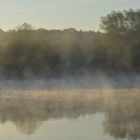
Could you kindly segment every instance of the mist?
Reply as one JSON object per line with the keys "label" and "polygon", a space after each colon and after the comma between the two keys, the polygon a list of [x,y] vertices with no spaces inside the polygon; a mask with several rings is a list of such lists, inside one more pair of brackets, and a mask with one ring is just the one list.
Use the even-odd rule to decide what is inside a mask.
{"label": "mist", "polygon": [[[10,30],[5,31],[0,28],[0,139],[8,140],[10,139],[33,140],[37,138],[44,140],[48,139],[53,140],[102,140],[131,139],[133,140],[140,139],[140,9],[128,9],[130,10],[113,11],[105,16],[101,17],[100,31],[88,30],[90,31],[78,30],[74,28],[62,29],[53,29],[49,30],[45,28],[38,28],[33,25],[28,23],[24,23]],[[68,6],[71,3],[67,3],[68,9],[58,1],[57,5],[61,5],[67,12],[73,10],[72,6],[76,6],[75,10],[81,13],[81,21],[77,19],[80,26],[88,12],[84,7],[93,7],[82,2],[82,8],[78,6],[79,1]],[[38,8],[34,8],[28,11],[24,10],[27,13],[33,9],[38,13],[39,4]],[[61,21],[62,16],[55,19],[56,23]],[[45,9],[46,5],[42,5],[43,1],[38,1]],[[26,14],[25,17],[28,18],[31,14]],[[49,21],[47,16],[43,21]],[[17,17],[23,17],[24,12],[20,15]],[[40,23],[40,18],[36,20]],[[33,6],[33,1],[27,5],[32,4]],[[21,5],[25,6],[26,2]],[[75,15],[72,11],[70,14]],[[104,4],[99,2],[103,6],[104,8]],[[47,3],[52,7],[51,3]],[[78,7],[82,10],[78,11]],[[57,11],[57,6],[54,12]],[[44,11],[42,16],[45,16]],[[68,20],[69,23],[73,22]],[[70,18],[67,14],[67,18]]]}
{"label": "mist", "polygon": [[[140,21],[139,16],[140,10],[133,10],[131,9],[127,11],[114,11],[106,16],[101,18],[101,26],[102,32],[75,30],[77,29],[72,28],[61,30],[49,30],[42,28],[37,29],[32,27],[32,25],[25,23],[13,30],[7,31],[0,30],[0,79],[14,80],[39,79],[59,79],[67,77],[70,79],[70,77],[79,77],[83,75],[98,75],[98,73],[107,76],[113,75],[113,77],[120,75],[124,77],[127,75],[140,75],[140,66],[139,62],[140,58],[139,37],[140,34],[139,29]],[[135,15],[135,20],[132,15]],[[120,20],[119,16],[123,17]]]}
{"label": "mist", "polygon": [[73,77],[72,76],[70,77],[67,76],[59,78],[43,79],[34,79],[16,80],[1,80],[0,83],[0,91],[2,92],[10,90],[10,91],[15,90],[25,90],[25,91],[29,90],[45,91],[45,90],[49,91],[58,90],[62,91],[65,90],[77,90],[82,89],[80,90],[90,89],[88,90],[94,89],[98,90],[103,89],[126,89],[134,88],[139,89],[140,85],[140,76],[138,75],[128,75],[124,74],[112,75],[110,76],[99,73],[95,75],[88,75]]}

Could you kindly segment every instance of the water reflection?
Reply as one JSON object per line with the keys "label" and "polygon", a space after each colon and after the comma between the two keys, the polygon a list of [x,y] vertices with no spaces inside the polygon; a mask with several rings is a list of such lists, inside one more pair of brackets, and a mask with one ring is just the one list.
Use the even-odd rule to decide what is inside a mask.
{"label": "water reflection", "polygon": [[125,94],[121,93],[118,95],[114,95],[106,104],[106,109],[104,110],[106,115],[105,118],[104,126],[105,132],[116,138],[125,138],[134,140],[139,139],[140,139],[140,95],[137,93]]}
{"label": "water reflection", "polygon": [[[76,119],[81,116],[97,114],[99,112],[105,115],[105,119],[103,125],[104,133],[118,139],[121,138],[134,139],[140,139],[140,96],[139,91],[132,91],[122,90],[105,93],[101,93],[97,95],[91,96],[90,100],[77,100],[49,100],[43,99],[39,100],[31,99],[26,99],[22,98],[20,99],[12,98],[14,99],[4,98],[0,98],[0,121],[2,125],[8,121],[13,123],[21,133],[28,135],[33,134],[41,125],[45,121],[52,119],[59,119],[63,118]],[[86,97],[86,92],[85,95]]]}
{"label": "water reflection", "polygon": [[67,117],[65,118],[75,119],[79,117],[79,116],[83,116],[89,114],[95,113],[99,110],[98,109],[95,103],[90,102],[85,104],[86,103],[80,102],[74,102],[56,101],[36,100],[28,99],[30,100],[24,99],[2,99],[0,102],[0,122],[3,124],[7,122],[8,121],[10,121],[14,123],[19,131],[23,133],[28,135],[33,134],[43,121],[46,121],[50,119],[57,119]]}

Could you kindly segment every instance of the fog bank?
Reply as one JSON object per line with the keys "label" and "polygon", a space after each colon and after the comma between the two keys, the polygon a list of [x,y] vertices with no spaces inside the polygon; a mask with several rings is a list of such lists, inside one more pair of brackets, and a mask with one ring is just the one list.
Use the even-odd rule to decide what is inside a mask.
{"label": "fog bank", "polygon": [[12,80],[0,80],[0,90],[6,90],[8,89],[13,90],[17,89],[24,90],[33,90],[31,89],[40,90],[51,90],[56,89],[54,90],[63,89],[80,89],[99,88],[97,89],[104,88],[139,88],[140,82],[140,76],[135,74],[120,74],[112,75],[98,74],[94,75],[86,74],[88,75],[78,76],[64,76],[59,78],[41,79],[36,79]]}

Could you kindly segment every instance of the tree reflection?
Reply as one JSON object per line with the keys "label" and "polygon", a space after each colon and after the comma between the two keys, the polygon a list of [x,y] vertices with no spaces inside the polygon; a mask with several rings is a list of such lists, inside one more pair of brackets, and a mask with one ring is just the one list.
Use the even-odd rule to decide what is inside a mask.
{"label": "tree reflection", "polygon": [[0,102],[0,122],[4,124],[5,122],[10,121],[15,124],[18,130],[22,133],[29,135],[33,134],[41,124],[44,121],[46,121],[50,119],[57,119],[65,117],[67,118],[74,119],[78,118],[79,116],[83,116],[87,114],[90,114],[98,112],[97,111],[96,101],[95,103],[91,102],[85,103],[81,102],[65,101],[50,101],[42,100],[22,99],[1,99]]}
{"label": "tree reflection", "polygon": [[74,100],[74,98],[67,100],[64,99],[62,100],[32,99],[28,99],[20,98],[22,99],[6,98],[0,98],[0,122],[3,124],[8,121],[12,122],[17,128],[20,132],[24,134],[29,135],[33,134],[38,129],[42,122],[46,121],[50,119],[59,119],[63,118],[76,119],[80,116],[95,114],[98,112],[105,114],[105,119],[103,124],[105,133],[110,135],[117,139],[123,138],[135,140],[140,138],[140,96],[139,91],[135,91],[131,90],[128,93],[128,90],[117,90],[115,91],[107,92],[92,96],[90,96],[91,100],[86,100],[86,98],[83,100]]}
{"label": "tree reflection", "polygon": [[121,94],[116,94],[112,96],[111,100],[106,104],[106,108],[105,113],[106,111],[106,116],[104,124],[105,128],[105,132],[116,138],[125,138],[134,140],[139,139],[140,139],[140,97],[139,93],[131,93],[127,94],[119,93]]}

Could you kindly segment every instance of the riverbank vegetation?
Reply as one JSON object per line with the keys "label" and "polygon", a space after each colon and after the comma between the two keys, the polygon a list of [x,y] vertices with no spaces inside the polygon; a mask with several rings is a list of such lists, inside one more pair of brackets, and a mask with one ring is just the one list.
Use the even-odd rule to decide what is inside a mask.
{"label": "riverbank vegetation", "polygon": [[99,72],[107,74],[118,73],[140,73],[140,10],[133,10],[131,9],[127,11],[114,11],[106,16],[101,18],[101,32],[76,30],[77,29],[72,28],[61,30],[48,30],[43,28],[35,29],[30,24],[25,23],[15,29],[7,31],[0,30],[0,72],[1,78],[15,79],[36,78],[43,78],[60,77],[64,75],[73,75],[71,76],[79,75],[87,73],[93,74]]}

